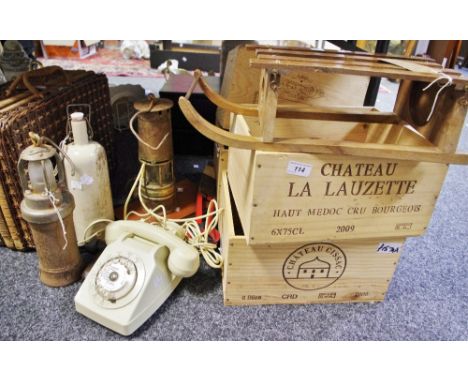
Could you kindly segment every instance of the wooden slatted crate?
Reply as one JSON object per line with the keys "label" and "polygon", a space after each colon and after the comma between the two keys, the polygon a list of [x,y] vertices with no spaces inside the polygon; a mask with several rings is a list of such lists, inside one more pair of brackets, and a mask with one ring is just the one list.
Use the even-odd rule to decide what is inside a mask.
{"label": "wooden slatted crate", "polygon": [[249,245],[246,238],[236,225],[236,211],[231,199],[227,177],[224,172],[222,179],[219,202],[223,210],[219,225],[221,234],[221,248],[224,261],[223,276],[224,305],[282,304],[356,302],[383,301],[400,255],[405,238],[370,239],[339,241],[324,241],[311,238],[299,243],[284,243],[257,245]]}

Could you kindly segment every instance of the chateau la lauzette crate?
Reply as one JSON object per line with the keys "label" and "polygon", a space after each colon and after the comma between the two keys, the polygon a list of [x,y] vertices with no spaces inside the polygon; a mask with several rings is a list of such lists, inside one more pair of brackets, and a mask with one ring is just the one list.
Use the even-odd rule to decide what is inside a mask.
{"label": "chateau la lauzette crate", "polygon": [[223,175],[219,195],[220,206],[224,209],[220,219],[221,247],[224,261],[223,276],[224,305],[283,304],[380,301],[384,298],[401,253],[405,238],[397,238],[350,240],[345,241],[306,239],[300,243],[279,243],[272,245],[248,245],[245,236],[235,231],[235,207],[231,202],[226,174]]}
{"label": "chateau la lauzette crate", "polygon": [[[230,148],[228,156],[228,178],[246,237],[249,244],[299,243],[309,240],[333,240],[409,236],[421,235],[427,227],[447,171],[447,164],[350,156],[323,154],[264,152]],[[369,124],[335,122],[333,127],[324,129],[322,124],[316,122],[314,126],[310,121],[286,120],[277,119],[276,133],[290,136],[304,128],[314,137],[326,134],[323,138],[346,139],[370,143],[385,140],[390,143],[430,146],[430,142],[408,126]],[[239,116],[235,120],[234,133],[247,136],[258,128],[258,118]],[[308,122],[305,126],[301,127],[301,122]]]}

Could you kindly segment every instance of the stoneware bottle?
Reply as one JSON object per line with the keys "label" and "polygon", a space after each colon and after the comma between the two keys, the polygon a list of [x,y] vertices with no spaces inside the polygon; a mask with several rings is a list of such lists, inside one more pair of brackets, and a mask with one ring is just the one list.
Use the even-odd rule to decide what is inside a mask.
{"label": "stoneware bottle", "polygon": [[71,114],[71,126],[73,138],[73,142],[66,145],[65,150],[75,167],[74,171],[68,161],[65,161],[65,167],[68,189],[73,194],[76,206],[73,215],[73,219],[75,227],[78,245],[85,245],[85,239],[90,237],[98,230],[102,229],[102,225],[95,225],[86,232],[86,238],[84,237],[85,231],[89,224],[98,219],[107,219],[114,220],[114,215],[110,183],[107,160],[105,150],[100,144],[89,139],[87,122],[82,112],[76,112]]}

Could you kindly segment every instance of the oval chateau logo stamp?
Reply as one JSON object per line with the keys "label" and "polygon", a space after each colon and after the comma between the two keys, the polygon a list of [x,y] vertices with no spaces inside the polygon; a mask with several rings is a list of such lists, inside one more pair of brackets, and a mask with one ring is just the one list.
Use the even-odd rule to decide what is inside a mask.
{"label": "oval chateau logo stamp", "polygon": [[313,290],[322,289],[331,285],[339,279],[345,271],[346,265],[346,257],[344,253],[338,246],[328,243],[310,243],[297,249],[286,258],[283,267],[283,277],[286,282],[295,289],[304,290]]}

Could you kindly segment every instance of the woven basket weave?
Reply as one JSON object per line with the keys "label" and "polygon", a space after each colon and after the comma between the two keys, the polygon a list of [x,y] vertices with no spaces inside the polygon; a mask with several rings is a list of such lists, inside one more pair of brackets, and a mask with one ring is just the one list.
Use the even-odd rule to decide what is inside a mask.
{"label": "woven basket weave", "polygon": [[[41,92],[44,98],[34,97],[18,107],[0,109],[0,228],[1,244],[14,249],[20,250],[35,247],[28,224],[20,216],[20,203],[22,199],[22,192],[17,171],[17,164],[21,151],[31,144],[28,134],[31,131],[47,137],[58,143],[65,137],[67,121],[67,105],[76,104],[89,104],[91,108],[91,123],[94,133],[93,139],[103,145],[107,153],[110,171],[112,176],[114,162],[112,149],[113,145],[112,112],[110,101],[108,82],[105,75],[87,71],[64,71],[69,80],[67,84],[60,85],[56,80],[54,86],[45,87]],[[5,94],[11,82],[0,86],[0,102],[10,99],[28,90],[19,88],[7,96]],[[88,112],[86,107],[74,107],[73,111]]]}

